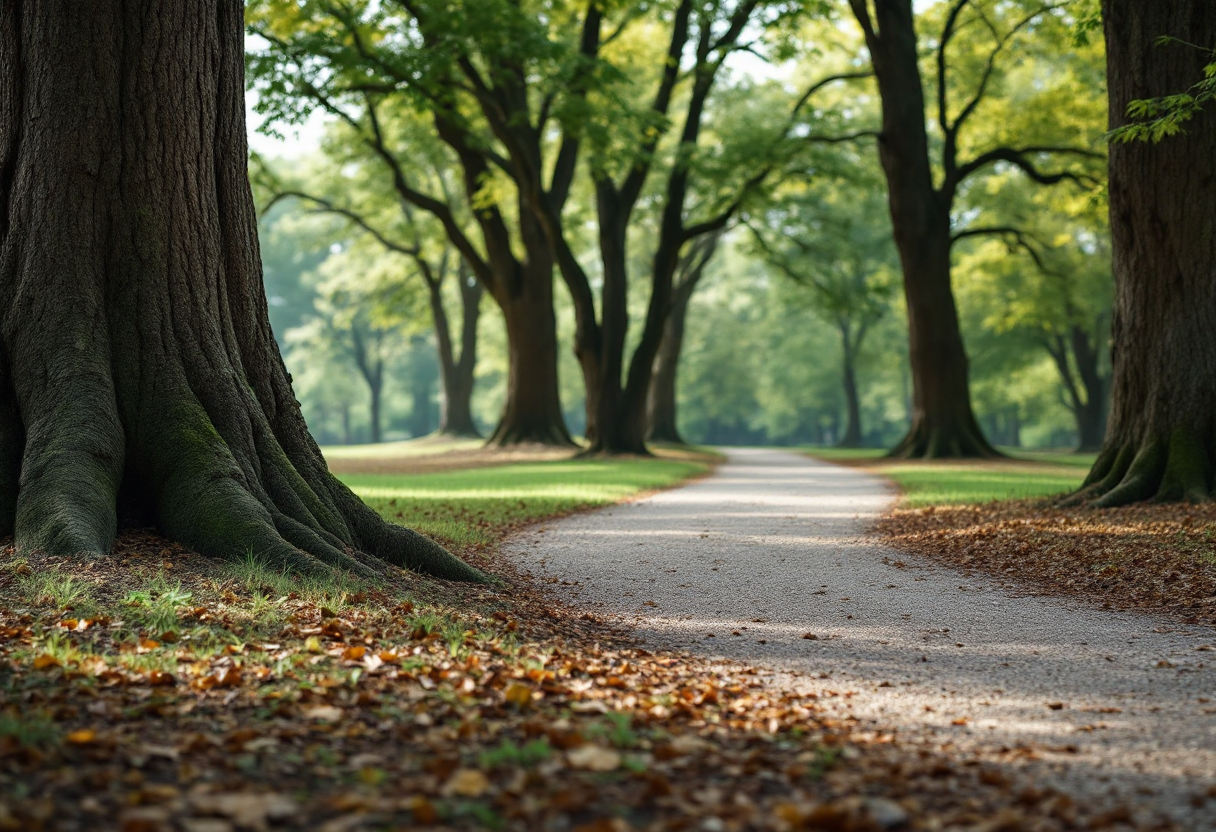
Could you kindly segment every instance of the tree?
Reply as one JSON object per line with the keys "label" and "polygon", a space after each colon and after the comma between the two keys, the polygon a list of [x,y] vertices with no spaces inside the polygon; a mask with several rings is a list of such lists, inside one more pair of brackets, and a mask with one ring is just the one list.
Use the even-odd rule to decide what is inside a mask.
{"label": "tree", "polygon": [[63,555],[105,556],[114,540],[120,516],[152,520],[163,533],[206,555],[232,559],[253,556],[301,570],[345,569],[370,575],[390,563],[450,578],[484,581],[484,575],[411,530],[387,524],[332,475],[305,426],[269,326],[258,255],[256,219],[246,171],[242,5],[236,2],[80,3],[11,1],[0,6],[0,347],[0,535],[14,534],[17,549]]}
{"label": "tree", "polygon": [[673,287],[671,306],[665,325],[661,345],[656,357],[649,390],[647,408],[647,441],[684,445],[678,426],[677,379],[689,307],[694,293],[703,278],[717,248],[722,232],[714,232],[699,238],[681,257]]}
{"label": "tree", "polygon": [[[298,200],[311,211],[341,218],[376,241],[387,253],[404,256],[412,268],[394,274],[392,279],[377,287],[377,293],[390,303],[408,291],[412,281],[419,278],[425,286],[440,368],[441,390],[439,433],[457,437],[480,437],[471,411],[477,352],[477,329],[484,286],[474,278],[472,271],[439,229],[429,228],[428,218],[407,206],[390,203],[389,214],[399,214],[397,228],[390,220],[378,221],[385,203],[358,186],[369,183],[347,181],[342,188],[330,183],[320,183],[320,190],[344,191],[345,197],[341,203],[315,194],[307,185],[285,182],[262,167],[262,186],[273,194],[264,211],[270,212],[284,199]],[[458,353],[444,296],[450,277],[455,280],[461,311]]]}
{"label": "tree", "polygon": [[760,254],[770,266],[805,290],[808,301],[817,314],[838,331],[841,348],[841,376],[847,423],[836,444],[842,447],[861,447],[863,437],[857,367],[868,333],[889,311],[894,282],[891,275],[895,265],[888,224],[874,219],[882,213],[873,188],[868,187],[863,173],[832,188],[826,181],[810,187],[792,187],[757,218],[748,223]]}
{"label": "tree", "polygon": [[[389,8],[377,3],[319,4],[305,14],[310,27],[287,43],[272,24],[259,29],[281,54],[295,49],[296,65],[323,67],[292,83],[332,101],[358,96],[363,113],[371,113],[374,101],[408,92],[432,118],[435,133],[458,158],[478,217],[493,210],[498,233],[541,266],[557,266],[571,296],[576,319],[575,350],[586,383],[587,435],[591,451],[645,453],[646,405],[650,376],[672,300],[672,281],[684,248],[702,234],[722,228],[774,167],[772,158],[793,118],[757,120],[767,131],[760,143],[753,134],[748,154],[732,151],[736,164],[709,189],[717,198],[692,204],[710,99],[729,59],[740,52],[788,54],[799,22],[822,5],[780,0],[680,0],[673,4],[623,4],[554,0],[530,5],[499,0],[453,3],[446,0],[406,0]],[[643,198],[655,201],[658,229],[647,275],[650,297],[632,355],[628,354],[631,221]],[[586,264],[579,257],[580,224],[568,217],[574,185],[583,169],[589,174],[594,201],[598,263]],[[313,33],[322,18],[341,31],[340,43]]]}
{"label": "tree", "polygon": [[[870,0],[850,0],[850,6],[862,29],[876,77],[882,105],[882,126],[879,155],[888,182],[888,198],[896,244],[900,254],[909,322],[910,356],[913,379],[913,418],[908,434],[890,453],[904,457],[957,457],[998,455],[982,434],[973,414],[968,386],[968,366],[950,281],[952,245],[961,237],[952,229],[955,201],[968,179],[1002,165],[1014,167],[1039,184],[1088,181],[1083,171],[1072,168],[1046,172],[1043,161],[1063,154],[1081,160],[1098,156],[1085,147],[1053,142],[1026,145],[997,142],[984,151],[972,148],[963,130],[1001,80],[998,60],[1011,45],[1025,45],[1021,32],[1052,24],[1051,8],[1037,4],[950,0],[932,55],[936,68],[936,137],[930,142],[912,0],[873,0],[873,14]],[[950,63],[953,44],[955,58],[972,72],[952,73]],[[952,108],[950,99],[968,86],[963,104]],[[940,148],[937,177],[931,153]],[[969,237],[983,233],[980,228],[969,228]]]}
{"label": "tree", "polygon": [[402,340],[397,337],[393,327],[377,317],[372,300],[363,288],[350,285],[343,272],[352,267],[352,258],[339,255],[326,260],[320,268],[327,276],[319,287],[319,293],[314,302],[314,313],[307,322],[289,334],[293,344],[306,346],[314,360],[335,359],[334,363],[356,372],[366,388],[368,396],[368,442],[380,443],[383,422],[382,413],[387,367],[391,357],[401,349]]}
{"label": "tree", "polygon": [[[1106,507],[1142,500],[1211,499],[1216,458],[1216,344],[1211,335],[1216,327],[1216,186],[1216,112],[1199,111],[1185,131],[1157,143],[1117,143],[1110,147],[1110,208],[1115,290],[1111,416],[1103,448],[1080,493]],[[1216,6],[1208,2],[1139,3],[1132,0],[1104,0],[1103,10],[1107,52],[1110,124],[1115,131],[1129,122],[1129,102],[1161,97],[1186,87],[1202,74],[1207,56],[1204,51],[1173,42],[1158,46],[1157,39],[1167,37],[1207,46],[1216,43]]]}
{"label": "tree", "polygon": [[[505,194],[495,176],[495,155],[467,125],[464,114],[448,105],[455,91],[447,55],[418,42],[412,14],[395,4],[261,1],[250,6],[250,30],[265,44],[249,57],[259,108],[271,124],[290,123],[315,110],[329,114],[348,131],[345,137],[359,153],[347,163],[376,166],[402,209],[427,213],[443,228],[452,245],[503,313],[508,335],[509,368],[506,399],[501,419],[489,442],[497,444],[528,442],[573,446],[562,416],[557,371],[557,338],[553,304],[554,256],[520,195]],[[465,202],[472,207],[474,233],[467,232],[460,205],[428,173],[450,165],[458,171]],[[423,151],[435,154],[437,144],[444,145],[443,161],[424,170],[411,164],[421,142]],[[495,28],[478,17],[487,37]],[[461,19],[442,10],[445,21]]]}
{"label": "tree", "polygon": [[1108,348],[1112,297],[1109,236],[1105,202],[1081,193],[1071,200],[1021,181],[1004,181],[971,201],[976,226],[993,228],[1001,220],[987,221],[999,216],[1011,223],[1003,238],[991,235],[977,236],[959,258],[954,271],[959,279],[960,307],[978,307],[978,326],[971,329],[994,334],[992,350],[1004,353],[1004,374],[1015,371],[1013,364],[1034,363],[1041,355],[1048,355],[1060,381],[1059,393],[1076,423],[1077,451],[1095,452],[1100,448],[1105,430],[1110,381]]}

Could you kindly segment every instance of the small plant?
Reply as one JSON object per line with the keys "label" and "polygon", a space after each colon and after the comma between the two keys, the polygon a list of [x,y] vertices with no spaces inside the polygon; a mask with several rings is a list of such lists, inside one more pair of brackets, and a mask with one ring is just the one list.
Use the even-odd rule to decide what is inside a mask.
{"label": "small plant", "polygon": [[482,752],[479,756],[479,768],[490,769],[500,767],[531,767],[549,758],[553,751],[546,737],[532,740],[520,746],[508,740],[491,749]]}
{"label": "small plant", "polygon": [[0,714],[0,737],[11,737],[24,747],[32,747],[50,745],[59,734],[53,722],[42,715],[25,713],[15,714],[6,712]]}
{"label": "small plant", "polygon": [[82,653],[65,633],[58,631],[52,631],[41,640],[35,643],[34,649],[36,654],[42,654],[50,656],[64,666],[77,662],[82,658]]}
{"label": "small plant", "polygon": [[90,593],[89,587],[73,576],[68,575],[57,569],[42,571],[29,571],[16,569],[19,579],[19,586],[22,593],[32,604],[54,607],[60,609],[78,609],[82,611],[91,611],[94,606]]}
{"label": "small plant", "polygon": [[586,733],[589,738],[603,738],[616,747],[626,749],[635,747],[641,738],[632,728],[632,717],[626,713],[612,712],[605,715],[604,721],[591,724],[586,728]]}
{"label": "small plant", "polygon": [[157,634],[173,630],[178,626],[178,610],[189,603],[192,598],[192,593],[183,589],[179,581],[171,587],[161,574],[147,590],[131,591],[124,600],[124,604],[131,608],[127,615],[131,625]]}

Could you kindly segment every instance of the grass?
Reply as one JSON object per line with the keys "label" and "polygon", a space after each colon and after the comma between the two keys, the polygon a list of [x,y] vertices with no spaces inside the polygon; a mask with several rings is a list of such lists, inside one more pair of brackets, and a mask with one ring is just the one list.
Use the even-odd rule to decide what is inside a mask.
{"label": "grass", "polygon": [[903,493],[901,508],[914,508],[982,503],[994,500],[1040,498],[1066,493],[1079,487],[1094,460],[1095,455],[1054,452],[1028,452],[1011,449],[1002,449],[1011,456],[1006,460],[965,460],[921,461],[887,460],[882,449],[809,448],[806,452],[817,458],[866,468],[891,479]]}
{"label": "grass", "polygon": [[435,536],[457,547],[488,545],[498,540],[501,531],[570,512],[613,504],[638,494],[677,483],[708,469],[707,460],[658,458],[652,459],[581,459],[506,465],[492,468],[425,474],[342,474],[343,481],[385,518]]}
{"label": "grass", "polygon": [[361,459],[366,457],[407,459],[457,451],[471,451],[479,449],[484,446],[484,440],[476,439],[457,439],[436,436],[406,440],[373,444],[324,446],[323,453],[327,460]]}

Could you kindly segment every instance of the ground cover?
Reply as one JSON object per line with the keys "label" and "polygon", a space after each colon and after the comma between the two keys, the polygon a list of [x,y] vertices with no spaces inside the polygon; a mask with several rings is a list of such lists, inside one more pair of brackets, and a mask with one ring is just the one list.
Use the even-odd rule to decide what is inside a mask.
{"label": "ground cover", "polygon": [[1025,499],[1053,496],[1074,490],[1080,485],[1095,457],[1090,454],[1008,452],[1011,457],[1001,460],[934,460],[914,461],[886,459],[882,449],[813,448],[809,451],[814,457],[871,470],[893,481],[901,491],[900,507],[906,509],[931,506],[964,505],[1004,499]]}
{"label": "ground cover", "polygon": [[[587,613],[553,604],[498,557],[494,542],[514,526],[515,513],[480,501],[508,499],[499,493],[469,495],[472,532],[451,535],[462,555],[504,577],[503,588],[454,585],[397,572],[378,582],[294,578],[259,563],[216,564],[145,532],[128,532],[105,561],[22,560],[0,549],[0,829],[120,829],[124,832],[398,828],[615,830],[874,829],[971,827],[1064,829],[1080,821],[1105,829],[1128,815],[1118,807],[1081,808],[1051,789],[1020,787],[998,766],[949,760],[859,726],[829,703],[850,693],[829,688],[795,697],[765,684],[752,669],[715,667],[681,655],[650,654]],[[634,471],[579,462],[553,467],[576,479],[559,506],[550,491],[561,483],[531,469],[519,472],[523,515],[570,510],[689,473],[663,461],[636,461]],[[460,486],[485,491],[487,480],[361,482],[353,483],[390,507],[427,514],[460,499]]]}
{"label": "ground cover", "polygon": [[891,479],[904,493],[897,505],[876,524],[876,530],[890,546],[963,569],[1027,583],[1047,593],[1082,597],[1106,608],[1132,609],[1168,615],[1186,623],[1216,625],[1216,507],[1211,504],[1143,504],[1111,509],[1061,505],[1055,497],[1078,488],[1093,461],[1092,455],[1028,454],[1006,461],[927,461],[914,463],[882,459],[880,451],[813,450],[814,456],[866,468]]}

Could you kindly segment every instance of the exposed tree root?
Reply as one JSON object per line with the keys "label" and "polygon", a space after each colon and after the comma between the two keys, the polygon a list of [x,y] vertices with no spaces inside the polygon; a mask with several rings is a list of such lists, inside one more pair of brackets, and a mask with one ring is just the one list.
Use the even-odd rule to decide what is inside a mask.
{"label": "exposed tree root", "polygon": [[562,422],[555,423],[551,420],[541,420],[536,424],[529,424],[519,419],[504,419],[486,441],[486,447],[505,447],[524,444],[537,444],[555,447],[578,447],[565,428]]}
{"label": "exposed tree root", "polygon": [[1080,490],[1063,501],[1066,506],[1087,502],[1097,507],[1115,507],[1143,501],[1166,502],[1180,501],[1201,502],[1212,498],[1213,461],[1194,431],[1178,427],[1167,437],[1152,437],[1138,443],[1108,445],[1100,454]]}
{"label": "exposed tree root", "polygon": [[895,459],[940,459],[965,458],[997,459],[1004,456],[989,444],[972,419],[969,425],[964,422],[956,424],[929,426],[924,419],[913,424],[909,432],[886,456]]}
{"label": "exposed tree root", "polygon": [[[246,174],[241,4],[160,3],[158,25],[149,27],[143,7],[84,3],[67,15],[49,6],[17,0],[0,15],[0,189],[0,341],[0,537],[12,532],[18,550],[96,557],[110,552],[121,513],[152,520],[164,534],[206,555],[227,559],[253,557],[304,573],[338,570],[371,576],[394,565],[453,580],[486,581],[488,577],[413,531],[387,524],[330,473],[304,422],[268,323],[253,205]],[[23,86],[14,82],[18,65],[40,83]]]}

